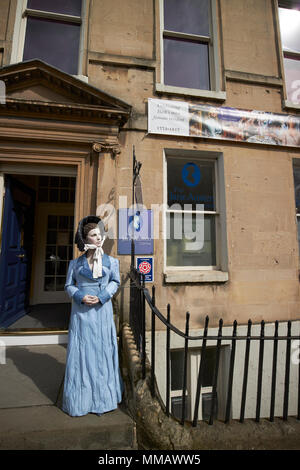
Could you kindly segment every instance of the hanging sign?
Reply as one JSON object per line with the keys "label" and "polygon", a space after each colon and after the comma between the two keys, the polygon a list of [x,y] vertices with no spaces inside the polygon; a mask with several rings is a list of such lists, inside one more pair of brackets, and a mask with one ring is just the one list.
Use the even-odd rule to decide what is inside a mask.
{"label": "hanging sign", "polygon": [[137,255],[153,254],[153,237],[152,210],[134,210],[126,208],[127,209],[119,209],[118,240],[118,254],[131,255],[131,240],[134,239],[135,253]]}
{"label": "hanging sign", "polygon": [[148,99],[148,132],[154,134],[160,134],[209,138],[234,141],[296,147],[300,147],[300,117],[296,115],[281,114],[252,110],[247,110],[224,107],[216,107],[208,105],[198,105],[185,102],[155,99]]}

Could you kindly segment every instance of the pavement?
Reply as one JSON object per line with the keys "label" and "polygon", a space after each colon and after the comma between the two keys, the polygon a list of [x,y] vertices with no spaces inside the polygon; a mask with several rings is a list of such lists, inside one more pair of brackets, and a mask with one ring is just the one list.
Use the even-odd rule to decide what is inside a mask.
{"label": "pavement", "polygon": [[109,450],[116,449],[120,450],[135,449],[135,425],[123,404],[117,409],[99,416],[91,413],[82,417],[71,417],[60,410],[66,357],[66,344],[11,346],[6,347],[5,363],[0,363],[0,450],[46,450],[50,449],[71,450]]}

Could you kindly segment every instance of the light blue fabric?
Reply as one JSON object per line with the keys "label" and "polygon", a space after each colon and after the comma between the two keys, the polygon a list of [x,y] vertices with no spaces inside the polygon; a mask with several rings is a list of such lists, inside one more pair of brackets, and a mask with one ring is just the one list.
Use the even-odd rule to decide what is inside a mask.
{"label": "light blue fabric", "polygon": [[[85,254],[71,261],[69,265],[65,287],[66,292],[72,299],[72,306],[69,330],[66,367],[62,409],[71,416],[81,416],[91,412],[99,414],[116,409],[122,399],[123,385],[119,367],[118,348],[111,298],[117,290],[120,283],[119,262],[116,258],[103,254],[103,260],[102,277],[94,279]],[[91,306],[82,303],[82,299],[87,294],[98,296],[100,300],[98,304]]]}

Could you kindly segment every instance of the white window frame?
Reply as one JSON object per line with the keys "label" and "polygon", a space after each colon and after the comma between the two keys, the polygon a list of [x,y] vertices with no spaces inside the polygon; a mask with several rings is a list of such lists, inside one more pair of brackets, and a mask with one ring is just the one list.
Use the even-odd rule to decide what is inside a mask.
{"label": "white window frame", "polygon": [[[164,266],[165,282],[224,282],[228,280],[228,272],[226,224],[226,215],[225,192],[223,154],[218,152],[202,151],[193,151],[177,149],[164,149],[163,171],[164,185],[163,223],[164,255]],[[167,214],[174,211],[168,209],[168,196],[167,163],[168,157],[173,157],[184,160],[192,159],[194,160],[199,159],[199,162],[206,161],[214,162],[215,172],[215,186],[214,190],[215,200],[215,211],[176,211],[179,212],[185,212],[210,214],[214,214],[216,221],[215,226],[216,232],[216,266],[167,266]]]}
{"label": "white window frame", "polygon": [[[186,401],[188,405],[188,412],[186,419],[193,421],[194,415],[198,377],[201,359],[202,348],[192,348],[188,350],[187,365],[187,376]],[[226,384],[225,378],[227,377],[225,371],[228,370],[228,362],[227,358],[229,349],[228,346],[222,346],[220,350],[219,370],[216,390],[218,399],[218,417],[224,416]],[[198,416],[197,420],[202,422],[203,418],[202,399],[203,395],[213,392],[213,385],[203,387],[202,385],[199,400]],[[182,398],[182,389],[170,391],[170,399],[175,397]],[[184,349],[172,349],[172,351],[181,351],[184,355]],[[212,346],[208,346],[207,348],[211,347],[216,348],[216,344]]]}
{"label": "white window frame", "polygon": [[[221,90],[220,70],[219,61],[219,45],[217,19],[217,11],[216,0],[210,0],[211,5],[210,12],[210,29],[211,33],[209,37],[170,31],[164,30],[164,0],[159,0],[160,24],[160,55],[161,59],[160,72],[160,83],[156,83],[156,91],[165,93],[204,97],[205,98],[211,98],[222,101],[226,101],[226,92]],[[198,39],[209,44],[209,64],[211,88],[210,90],[205,90],[172,86],[165,84],[164,79],[164,36],[171,37],[177,37],[189,39]]]}
{"label": "white window frame", "polygon": [[[292,3],[287,0],[285,1],[277,0],[277,6],[278,24],[278,28],[280,41],[280,45],[282,57],[282,68],[284,80],[285,96],[287,98],[286,82],[285,75],[285,70],[284,63],[283,59],[285,58],[285,53],[288,52],[290,56],[291,54],[289,51],[288,51],[284,49],[281,37],[281,33],[279,17],[279,8],[285,8],[293,10],[292,5]],[[299,103],[295,103],[286,99],[284,101],[284,105],[287,109],[288,108],[300,109],[300,105]],[[300,53],[295,52],[292,55],[299,58],[296,60],[300,60]]]}
{"label": "white window frame", "polygon": [[[202,349],[198,350],[193,350],[193,349],[189,351],[189,370],[190,376],[188,380],[188,393],[190,397],[190,413],[194,413],[195,403],[196,399],[197,385],[198,377],[200,366]],[[198,422],[203,420],[203,415],[202,398],[204,394],[211,393],[213,392],[213,385],[209,386],[202,386],[199,399],[198,418]],[[220,401],[218,390],[218,385],[216,390],[219,402]],[[190,418],[193,419],[193,416]]]}
{"label": "white window frame", "polygon": [[82,4],[81,17],[51,12],[46,12],[38,10],[28,9],[27,6],[28,0],[17,0],[16,16],[15,21],[13,39],[11,58],[10,63],[18,63],[23,61],[23,56],[26,32],[27,22],[27,17],[33,17],[51,19],[58,19],[65,21],[76,23],[81,25],[80,35],[77,73],[74,77],[80,78],[87,81],[82,73],[83,67],[84,36],[84,29],[87,0],[82,0]]}

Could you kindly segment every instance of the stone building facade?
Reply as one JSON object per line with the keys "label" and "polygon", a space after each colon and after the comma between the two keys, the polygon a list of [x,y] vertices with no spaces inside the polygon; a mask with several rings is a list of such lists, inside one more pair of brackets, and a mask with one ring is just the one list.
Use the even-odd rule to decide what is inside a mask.
{"label": "stone building facade", "polygon": [[[28,260],[18,307],[10,292],[6,292],[7,312],[2,324],[5,328],[12,318],[18,319],[25,299],[30,305],[68,302],[62,289],[67,262],[77,251],[72,252],[71,232],[81,218],[89,213],[104,215],[106,204],[115,209],[110,219],[115,227],[115,237],[106,241],[106,251],[120,259],[123,284],[117,297],[122,319],[128,318],[128,283],[126,277],[130,264],[130,255],[118,253],[118,208],[131,206],[133,146],[138,161],[142,163],[140,175],[145,208],[167,204],[169,195],[182,180],[183,166],[192,163],[200,170],[202,186],[198,194],[211,199],[198,199],[204,206],[204,246],[198,251],[185,253],[184,243],[165,239],[165,228],[169,215],[161,209],[153,222],[155,236],[153,253],[141,253],[153,258],[154,279],[157,305],[164,314],[168,303],[172,304],[172,323],[183,330],[186,310],[190,312],[190,329],[196,331],[203,326],[205,316],[209,314],[211,326],[216,326],[220,316],[228,326],[236,319],[242,326],[251,318],[253,322],[299,320],[300,302],[299,277],[299,221],[295,196],[300,183],[300,162],[299,145],[300,73],[299,2],[275,0],[196,0],[192,1],[158,0],[76,0],[68,2],[44,2],[36,0],[1,0],[0,31],[0,79],[6,90],[0,113],[0,155],[1,191],[10,184],[18,202],[28,200],[21,212],[31,211],[35,201],[35,211],[30,225],[19,230],[20,245],[18,255]],[[176,135],[149,132],[149,99],[218,108],[233,108],[243,115],[244,110],[270,113],[270,121],[280,118],[287,128],[286,120],[290,115],[295,125],[292,139],[279,146],[277,141],[245,141],[213,135]],[[27,253],[23,239],[34,240],[33,249]],[[6,276],[9,262],[2,259],[2,281]],[[6,218],[4,203],[2,221]]]}

